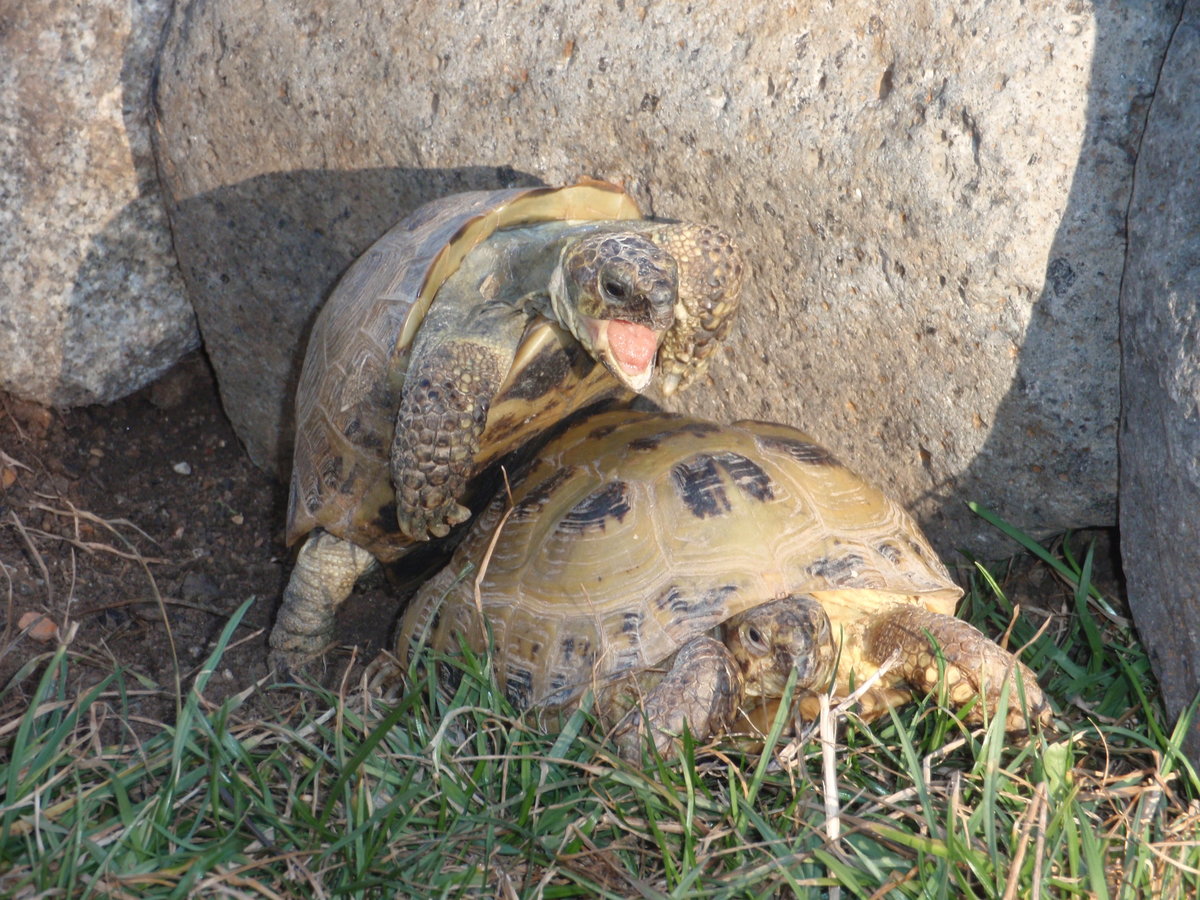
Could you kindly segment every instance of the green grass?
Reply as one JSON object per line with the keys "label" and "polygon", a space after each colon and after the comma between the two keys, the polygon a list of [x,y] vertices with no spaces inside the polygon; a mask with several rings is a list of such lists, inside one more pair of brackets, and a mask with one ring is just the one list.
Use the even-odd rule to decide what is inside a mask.
{"label": "green grass", "polygon": [[[313,688],[287,719],[261,722],[241,714],[242,697],[214,706],[204,692],[244,609],[232,618],[208,663],[183,697],[176,721],[144,739],[120,723],[135,715],[141,683],[120,670],[81,694],[71,692],[72,650],[65,646],[26,667],[4,690],[30,698],[23,717],[0,725],[0,896],[11,897],[740,897],[1200,897],[1200,785],[1157,701],[1147,659],[1127,622],[1091,582],[1092,551],[1067,541],[1042,564],[1064,586],[1053,608],[1023,609],[1010,634],[1056,704],[1056,729],[1015,747],[996,726],[972,732],[934,701],[909,706],[870,726],[849,718],[838,731],[835,781],[840,837],[828,838],[821,748],[816,738],[795,746],[786,768],[776,758],[686,746],[681,760],[630,767],[591,737],[585,712],[573,713],[560,734],[542,735],[497,698],[480,661],[467,661],[457,695],[447,704],[426,677],[414,673],[400,699],[387,703],[355,690],[333,695]],[[1008,629],[1014,609],[992,573],[978,566],[963,613],[994,636]]]}

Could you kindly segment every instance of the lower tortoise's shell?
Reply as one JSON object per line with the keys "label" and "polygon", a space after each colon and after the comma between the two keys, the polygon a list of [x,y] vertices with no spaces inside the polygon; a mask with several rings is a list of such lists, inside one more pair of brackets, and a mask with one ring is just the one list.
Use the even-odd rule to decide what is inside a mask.
{"label": "lower tortoise's shell", "polygon": [[662,662],[689,640],[745,610],[792,593],[812,593],[828,610],[835,630],[855,628],[884,603],[911,602],[950,615],[961,593],[909,515],[881,492],[868,485],[803,433],[783,425],[747,422],[721,426],[693,418],[619,410],[588,418],[548,444],[508,497],[502,492],[473,526],[448,567],[422,588],[402,618],[398,649],[402,658],[423,644],[457,653],[460,638],[481,653],[488,643],[480,612],[493,632],[497,677],[517,706],[560,705],[575,699],[586,688]]}

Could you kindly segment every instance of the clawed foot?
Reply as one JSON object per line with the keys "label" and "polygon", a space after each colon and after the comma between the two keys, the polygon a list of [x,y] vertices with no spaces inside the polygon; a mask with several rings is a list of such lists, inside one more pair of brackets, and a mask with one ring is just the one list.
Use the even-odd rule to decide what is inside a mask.
{"label": "clawed foot", "polygon": [[470,510],[452,499],[448,499],[441,503],[431,507],[418,505],[412,506],[403,502],[398,503],[397,519],[399,528],[406,536],[415,541],[422,541],[446,537],[453,527],[470,519],[472,514]]}

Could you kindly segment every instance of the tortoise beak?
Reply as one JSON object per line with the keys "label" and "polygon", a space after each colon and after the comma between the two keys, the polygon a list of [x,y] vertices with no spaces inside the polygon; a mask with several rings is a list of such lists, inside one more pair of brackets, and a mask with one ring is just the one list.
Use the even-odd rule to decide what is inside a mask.
{"label": "tortoise beak", "polygon": [[657,351],[663,333],[642,325],[619,319],[596,319],[582,316],[584,331],[592,353],[627,388],[639,393],[646,389],[653,378]]}

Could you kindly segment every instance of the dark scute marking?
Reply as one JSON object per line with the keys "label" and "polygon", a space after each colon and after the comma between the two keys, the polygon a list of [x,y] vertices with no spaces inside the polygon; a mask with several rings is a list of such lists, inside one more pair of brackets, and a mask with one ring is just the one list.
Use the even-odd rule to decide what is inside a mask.
{"label": "dark scute marking", "polygon": [[673,631],[685,625],[692,626],[697,633],[719,624],[725,617],[725,611],[729,605],[729,595],[737,591],[737,587],[733,585],[716,585],[693,597],[684,596],[674,585],[668,589],[655,600],[660,609],[669,610],[673,615],[669,625]]}
{"label": "dark scute marking", "polygon": [[671,478],[677,492],[692,514],[699,518],[724,515],[729,512],[731,508],[713,457],[706,454],[699,454],[671,468]]}
{"label": "dark scute marking", "polygon": [[528,521],[536,518],[547,501],[563,482],[570,478],[575,469],[570,468],[564,468],[556,471],[544,481],[528,492],[514,507],[510,517],[516,521]]}
{"label": "dark scute marking", "polygon": [[684,601],[680,592],[677,586],[672,585],[657,596],[654,600],[655,606],[660,610],[664,610],[679,611],[679,604],[683,603],[683,608],[686,608],[688,604]]}
{"label": "dark scute marking", "polygon": [[348,438],[352,438],[361,431],[361,421],[358,419],[351,419],[346,425],[343,430],[343,435]]}
{"label": "dark scute marking", "polygon": [[331,455],[321,461],[318,472],[319,482],[323,488],[337,491],[340,482],[343,463],[343,458],[339,455]]}
{"label": "dark scute marking", "polygon": [[624,613],[621,629],[622,634],[640,634],[645,615],[639,611]]}
{"label": "dark scute marking", "polygon": [[655,435],[634,439],[628,443],[628,449],[637,452],[646,452],[655,450],[660,446],[661,442],[660,436]]}
{"label": "dark scute marking", "polygon": [[530,670],[515,668],[506,673],[505,686],[505,693],[511,703],[518,709],[527,709],[532,703],[532,691],[533,675]]}
{"label": "dark scute marking", "polygon": [[614,674],[641,667],[641,656],[640,647],[636,646],[632,646],[618,650],[613,657],[615,661],[612,671]]}
{"label": "dark scute marking", "polygon": [[629,488],[628,483],[617,481],[606,485],[592,492],[577,503],[566,513],[558,524],[556,531],[574,534],[605,530],[607,519],[611,517],[621,522],[630,511]]}
{"label": "dark scute marking", "polygon": [[905,540],[911,552],[918,558],[935,567],[939,566],[940,562],[927,546],[923,546],[911,538],[906,536]]}
{"label": "dark scute marking", "polygon": [[729,474],[738,488],[756,500],[764,502],[774,499],[771,478],[759,465],[746,457],[734,452],[724,452],[713,455],[716,460]]}
{"label": "dark scute marking", "polygon": [[569,664],[575,651],[575,638],[569,636],[562,639],[560,646],[560,655],[563,663]]}
{"label": "dark scute marking", "polygon": [[764,449],[772,449],[783,453],[795,461],[803,464],[839,466],[838,460],[825,448],[820,445],[800,439],[758,436],[757,440]]}
{"label": "dark scute marking", "polygon": [[704,437],[715,433],[721,430],[721,426],[714,423],[706,422],[690,422],[683,425],[679,426],[679,430],[697,437]]}
{"label": "dark scute marking", "polygon": [[574,698],[579,691],[579,686],[573,683],[568,683],[564,676],[557,676],[551,686],[552,688],[538,704],[550,708],[562,707]]}
{"label": "dark scute marking", "polygon": [[895,544],[886,541],[877,545],[876,549],[884,558],[893,563],[897,563],[901,557],[901,551]]}
{"label": "dark scute marking", "polygon": [[566,700],[566,696],[561,700],[556,699],[565,694],[569,694],[568,688],[574,688],[573,684],[569,679],[566,673],[561,672],[557,672],[550,678],[549,691],[547,698],[547,705],[558,705]]}
{"label": "dark scute marking", "polygon": [[862,557],[857,554],[852,553],[839,557],[821,557],[807,567],[807,572],[814,577],[828,580],[832,584],[839,586],[847,586],[856,578],[857,574],[863,563]]}
{"label": "dark scute marking", "polygon": [[615,431],[621,425],[617,424],[600,426],[589,432],[588,440],[601,440]]}

